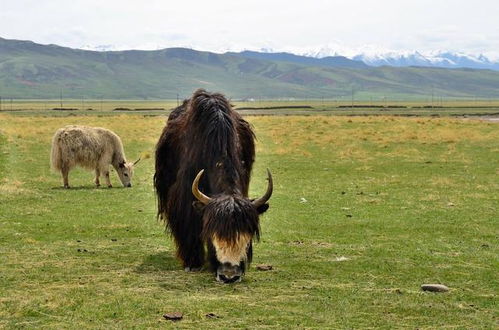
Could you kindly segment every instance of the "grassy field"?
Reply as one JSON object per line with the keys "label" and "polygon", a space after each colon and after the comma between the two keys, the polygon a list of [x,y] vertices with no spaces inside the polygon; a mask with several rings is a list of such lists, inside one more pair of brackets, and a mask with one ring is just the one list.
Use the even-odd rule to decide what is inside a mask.
{"label": "grassy field", "polygon": [[[254,262],[242,283],[231,285],[217,284],[210,272],[185,273],[174,256],[173,244],[161,224],[155,220],[156,206],[152,185],[153,159],[144,160],[137,169],[131,189],[118,188],[118,177],[113,173],[114,188],[94,188],[91,173],[79,169],[70,173],[71,190],[61,189],[61,177],[49,170],[50,139],[56,129],[69,123],[109,127],[122,137],[128,158],[134,159],[143,152],[152,152],[165,120],[162,116],[122,115],[54,117],[47,112],[41,116],[0,114],[0,328],[119,328],[168,326],[178,328],[430,328],[495,328],[499,327],[498,292],[499,127],[497,123],[449,118],[286,116],[248,117],[258,136],[257,157],[250,194],[259,196],[265,189],[265,168],[269,166],[274,176],[275,186],[270,209],[262,218],[262,239],[255,247]],[[429,293],[419,290],[422,283],[442,283],[451,288],[447,293]],[[176,311],[184,313],[183,321],[174,322],[163,319],[162,314]],[[256,264],[272,264],[273,270],[264,272],[255,270]]]}

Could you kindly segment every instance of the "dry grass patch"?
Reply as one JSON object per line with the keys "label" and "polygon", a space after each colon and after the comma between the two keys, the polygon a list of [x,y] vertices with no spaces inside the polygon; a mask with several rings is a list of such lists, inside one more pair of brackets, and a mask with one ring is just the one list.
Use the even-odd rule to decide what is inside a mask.
{"label": "dry grass patch", "polygon": [[458,186],[458,184],[452,179],[448,177],[436,176],[438,177],[432,177],[428,180],[430,185],[432,186],[439,187],[450,188]]}
{"label": "dry grass patch", "polygon": [[165,124],[166,117],[147,117],[126,115],[112,116],[83,116],[61,117],[29,117],[5,115],[0,115],[0,120],[4,123],[2,130],[7,137],[24,140],[36,144],[41,142],[50,144],[53,135],[57,129],[69,125],[80,125],[102,127],[109,129],[117,133],[122,139],[126,148],[126,144],[132,141],[156,143],[160,133]]}
{"label": "dry grass patch", "polygon": [[0,182],[0,195],[4,195],[4,197],[11,195],[27,194],[31,192],[33,192],[24,187],[24,183],[22,181],[14,179],[7,178],[3,178]]}
{"label": "dry grass patch", "polygon": [[[417,161],[425,161],[425,145],[447,145],[447,153],[441,160],[446,160],[457,157],[461,160],[468,161],[463,154],[457,154],[456,145],[463,142],[470,143],[493,141],[499,139],[499,131],[493,126],[487,126],[480,122],[458,120],[454,119],[425,119],[382,117],[323,117],[319,116],[309,117],[287,116],[289,117],[253,117],[248,120],[256,127],[257,135],[262,143],[258,143],[258,152],[267,153],[276,153],[280,155],[293,154],[309,156],[309,149],[315,147],[334,154],[341,160],[352,160],[371,161],[373,157],[383,155],[390,157],[403,157]],[[393,150],[386,151],[386,147]]]}

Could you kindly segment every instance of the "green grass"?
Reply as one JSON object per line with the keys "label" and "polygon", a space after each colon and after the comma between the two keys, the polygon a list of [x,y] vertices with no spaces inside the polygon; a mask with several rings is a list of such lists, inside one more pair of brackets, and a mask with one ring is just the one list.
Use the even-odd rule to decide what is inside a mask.
{"label": "green grass", "polygon": [[[262,218],[262,239],[255,247],[254,263],[241,284],[219,285],[210,272],[185,273],[174,256],[174,248],[162,225],[155,220],[155,199],[152,185],[153,159],[143,161],[137,169],[131,189],[119,188],[116,174],[111,178],[116,188],[93,188],[91,173],[79,169],[70,173],[70,182],[75,189],[61,190],[61,176],[50,172],[48,159],[51,136],[57,128],[70,123],[103,126],[112,129],[122,137],[127,156],[132,159],[144,151],[152,151],[164,123],[164,118],[126,115],[114,116],[31,117],[0,114],[0,327],[99,328],[146,328],[164,326],[179,328],[452,328],[496,328],[498,324],[498,250],[499,132],[497,124],[471,120],[377,117],[248,117],[258,136],[257,157],[250,194],[256,196],[265,190],[265,167],[272,169],[275,185],[270,210]],[[420,290],[421,283],[443,283],[452,289],[442,294],[427,293]],[[184,320],[174,323],[163,319],[162,314],[173,311],[184,312]],[[263,272],[255,270],[255,264],[273,264],[273,271]],[[205,317],[212,312],[217,318]]]}

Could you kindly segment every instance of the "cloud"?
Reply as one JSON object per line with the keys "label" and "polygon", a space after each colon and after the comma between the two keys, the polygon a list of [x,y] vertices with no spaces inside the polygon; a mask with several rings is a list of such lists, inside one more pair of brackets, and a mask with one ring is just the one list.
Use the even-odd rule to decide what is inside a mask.
{"label": "cloud", "polygon": [[347,51],[364,47],[400,50],[421,50],[446,49],[484,53],[490,53],[499,48],[499,32],[496,15],[499,10],[499,2],[495,0],[470,1],[454,0],[451,7],[449,1],[341,0],[331,1],[321,0],[293,3],[282,0],[264,0],[242,1],[217,0],[207,1],[186,0],[173,2],[157,0],[142,2],[127,0],[73,0],[69,2],[64,0],[39,1],[25,0],[2,0],[2,9],[0,13],[0,30],[4,38],[27,39],[43,43],[54,43],[72,47],[80,47],[84,45],[113,45],[118,49],[147,47],[158,48],[180,46],[188,46],[198,49],[214,50],[240,48],[301,49],[335,44]]}

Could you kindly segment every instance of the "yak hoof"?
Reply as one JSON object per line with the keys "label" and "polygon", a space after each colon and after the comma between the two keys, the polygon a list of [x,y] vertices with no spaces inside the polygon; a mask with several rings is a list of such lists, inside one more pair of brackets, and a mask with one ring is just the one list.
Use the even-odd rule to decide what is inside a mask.
{"label": "yak hoof", "polygon": [[96,187],[100,187],[100,183],[96,183]]}
{"label": "yak hoof", "polygon": [[184,270],[186,272],[199,272],[201,269],[201,267],[185,267]]}
{"label": "yak hoof", "polygon": [[66,189],[69,189],[71,187],[68,185],[64,185],[65,190]]}
{"label": "yak hoof", "polygon": [[108,188],[112,188],[113,186],[112,185],[108,185]]}

